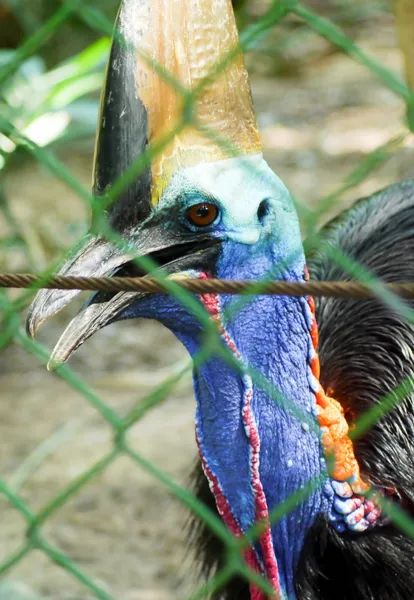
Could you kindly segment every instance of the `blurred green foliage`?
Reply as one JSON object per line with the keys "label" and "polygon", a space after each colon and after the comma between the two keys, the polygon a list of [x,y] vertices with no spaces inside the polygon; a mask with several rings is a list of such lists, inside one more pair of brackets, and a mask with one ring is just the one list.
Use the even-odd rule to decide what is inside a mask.
{"label": "blurred green foliage", "polygon": [[[0,119],[12,123],[21,134],[42,147],[92,136],[96,128],[98,101],[97,95],[91,98],[90,94],[99,90],[102,84],[104,67],[109,49],[110,40],[103,38],[92,44],[84,51],[48,70],[42,57],[35,56],[25,61],[14,75],[7,80],[1,91],[0,100]],[[14,142],[13,137],[0,136],[0,169],[5,166],[19,146]],[[11,60],[15,51],[11,50],[0,50],[0,68]]]}

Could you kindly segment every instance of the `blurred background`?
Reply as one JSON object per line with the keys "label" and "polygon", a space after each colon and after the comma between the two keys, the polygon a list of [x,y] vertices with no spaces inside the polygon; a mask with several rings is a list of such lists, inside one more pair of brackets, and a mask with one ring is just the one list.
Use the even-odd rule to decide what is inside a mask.
{"label": "blurred background", "polygon": [[[413,139],[407,133],[404,104],[368,70],[338,50],[296,17],[288,17],[261,37],[246,57],[267,162],[289,187],[299,207],[306,236],[306,215],[322,206],[321,223],[362,197],[387,185],[414,176]],[[101,34],[101,12],[113,23],[119,0],[87,0],[88,13],[84,19],[72,15],[4,84],[0,92],[0,117],[12,123],[17,131],[0,130],[0,271],[39,272],[54,263],[87,230],[89,213],[84,201],[27,151],[27,139],[52,152],[83,185],[90,187],[94,139],[99,97],[110,40]],[[117,600],[179,600],[192,591],[196,577],[185,569],[189,562],[183,540],[187,513],[162,485],[124,457],[94,479],[50,518],[44,527],[45,536]],[[0,315],[0,475],[36,512],[112,447],[112,430],[85,399],[57,376],[48,373],[38,359],[7,338],[7,320]],[[127,322],[99,332],[72,358],[71,367],[113,408],[124,415],[168,375],[176,372],[188,361],[185,352],[171,334],[153,322]],[[185,486],[196,454],[193,431],[194,404],[190,377],[171,390],[167,400],[148,413],[129,433],[132,446]],[[307,0],[305,4],[318,14],[331,20],[377,61],[403,77],[391,4],[378,0]],[[36,597],[60,600],[86,600],[95,596],[42,553],[35,550],[9,571],[0,586],[0,600],[15,600]],[[62,7],[58,0],[0,0],[0,70],[14,60],[20,46]],[[0,497],[0,562],[21,546],[25,536],[26,522],[4,497]],[[241,31],[259,22],[271,3],[264,0],[234,1]],[[75,307],[71,306],[42,329],[38,339],[51,348]],[[14,300],[21,294],[10,290],[1,296]],[[22,302],[22,324],[27,303]]]}

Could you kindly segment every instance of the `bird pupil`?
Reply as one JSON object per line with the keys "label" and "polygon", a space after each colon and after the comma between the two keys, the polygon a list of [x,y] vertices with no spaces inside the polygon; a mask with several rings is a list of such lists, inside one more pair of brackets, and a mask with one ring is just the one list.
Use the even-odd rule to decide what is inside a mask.
{"label": "bird pupil", "polygon": [[210,212],[210,208],[205,204],[201,204],[197,209],[196,213],[199,218],[204,218],[208,217]]}

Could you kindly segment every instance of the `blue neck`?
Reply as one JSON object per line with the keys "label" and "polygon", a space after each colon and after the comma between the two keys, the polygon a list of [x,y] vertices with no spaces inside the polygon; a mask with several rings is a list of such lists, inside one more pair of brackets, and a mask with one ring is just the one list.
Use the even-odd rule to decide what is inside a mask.
{"label": "blue neck", "polygon": [[[325,467],[316,417],[315,382],[310,366],[312,344],[310,332],[311,312],[306,298],[255,296],[240,310],[240,297],[224,296],[210,296],[202,299],[221,326],[222,338],[240,367],[236,369],[221,358],[212,357],[195,372],[194,380],[197,403],[196,428],[201,457],[223,519],[234,533],[241,534],[253,526],[259,517],[265,521],[269,513],[315,478],[325,475]],[[329,485],[324,489],[319,488],[300,500],[292,511],[290,506],[286,515],[273,524],[250,551],[250,564],[280,588],[282,598],[294,599],[294,576],[305,537],[318,514],[329,511]],[[223,246],[217,265],[217,277],[239,279],[260,279],[285,260],[290,268],[280,270],[275,278],[290,281],[303,281],[305,265],[303,252],[299,249],[294,260],[280,241],[275,244],[266,239],[261,247],[227,242]],[[172,298],[152,295],[124,314],[124,318],[135,316],[154,316],[172,330],[194,356],[203,340],[200,324]],[[251,369],[260,375],[260,382]]]}
{"label": "blue neck", "polygon": [[[232,309],[240,300],[233,297],[222,296],[217,298],[225,343],[232,348],[243,372],[239,372],[218,358],[212,358],[195,373],[195,389],[197,400],[197,432],[201,454],[209,471],[217,481],[234,518],[244,533],[253,525],[257,516],[257,486],[254,481],[254,449],[246,418],[248,411],[258,435],[258,476],[269,512],[302,488],[313,478],[319,476],[325,467],[316,424],[315,405],[310,364],[312,345],[310,334],[310,309],[306,298],[260,296],[251,301],[232,318]],[[281,590],[290,598],[294,597],[293,578],[305,537],[317,514],[326,509],[326,500],[321,490],[312,493],[293,510],[272,526],[271,537],[278,566]],[[246,246],[238,246],[237,278],[256,278],[259,267],[261,276],[278,262],[270,255],[267,264],[258,264],[257,256],[250,256]],[[228,247],[224,249],[219,265],[219,277],[233,277],[235,248]],[[280,278],[290,281],[303,281],[304,261],[302,256]],[[257,543],[255,549],[260,565],[267,563],[262,544]],[[263,380],[258,381],[249,368],[261,374],[271,385],[263,387]],[[261,262],[267,262],[265,257],[261,256]],[[262,570],[269,576],[266,567]]]}

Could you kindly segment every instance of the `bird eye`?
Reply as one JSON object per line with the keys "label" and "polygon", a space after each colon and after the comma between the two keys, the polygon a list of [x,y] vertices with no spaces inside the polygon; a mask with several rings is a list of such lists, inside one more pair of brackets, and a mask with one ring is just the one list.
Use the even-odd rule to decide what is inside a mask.
{"label": "bird eye", "polygon": [[212,224],[216,219],[218,215],[218,209],[216,205],[209,203],[200,203],[194,205],[187,209],[186,216],[189,222],[193,225],[200,227],[204,227]]}

